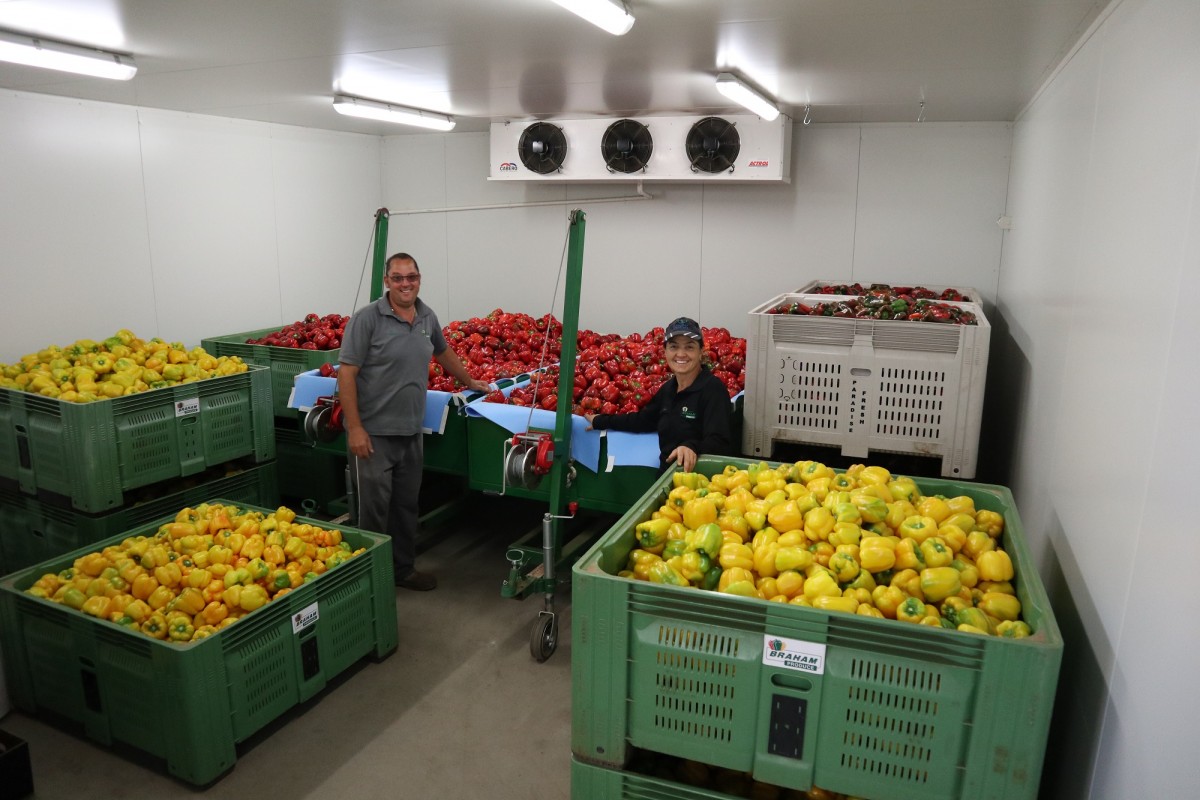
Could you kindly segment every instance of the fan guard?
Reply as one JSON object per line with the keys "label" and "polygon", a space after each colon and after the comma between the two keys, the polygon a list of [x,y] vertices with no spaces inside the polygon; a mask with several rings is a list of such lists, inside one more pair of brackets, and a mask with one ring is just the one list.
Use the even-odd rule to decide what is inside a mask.
{"label": "fan guard", "polygon": [[544,122],[537,122],[528,126],[523,132],[518,143],[518,154],[525,167],[535,173],[544,175],[560,170],[566,157],[567,145],[565,135],[560,127]]}
{"label": "fan guard", "polygon": [[733,122],[717,117],[707,117],[696,122],[689,131],[686,138],[685,149],[693,172],[719,173],[726,171],[733,171],[735,161],[740,151],[740,137]]}
{"label": "fan guard", "polygon": [[632,173],[639,171],[644,171],[653,151],[653,139],[646,125],[631,119],[621,119],[611,124],[606,130],[601,141],[601,154],[609,172]]}

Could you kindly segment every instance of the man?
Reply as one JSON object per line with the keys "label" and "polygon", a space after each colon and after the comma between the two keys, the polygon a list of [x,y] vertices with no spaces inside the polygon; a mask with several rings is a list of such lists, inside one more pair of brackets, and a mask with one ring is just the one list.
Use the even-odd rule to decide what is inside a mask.
{"label": "man", "polygon": [[660,465],[663,470],[677,463],[681,472],[693,471],[699,454],[724,455],[731,451],[730,399],[724,384],[702,365],[703,333],[697,322],[682,316],[671,322],[664,331],[664,353],[668,368],[674,374],[659,389],[647,405],[638,412],[618,415],[584,414],[591,429],[636,432],[657,431],[660,445]]}
{"label": "man", "polygon": [[471,378],[461,360],[447,345],[435,312],[418,298],[421,274],[415,258],[400,252],[386,261],[384,297],[358,310],[347,325],[340,352],[338,387],[347,437],[351,472],[357,489],[359,527],[391,536],[395,586],[418,590],[435,589],[436,577],[415,570],[419,491],[423,468],[423,422],[430,357],[434,357],[447,373],[472,390],[489,391],[488,383]]}

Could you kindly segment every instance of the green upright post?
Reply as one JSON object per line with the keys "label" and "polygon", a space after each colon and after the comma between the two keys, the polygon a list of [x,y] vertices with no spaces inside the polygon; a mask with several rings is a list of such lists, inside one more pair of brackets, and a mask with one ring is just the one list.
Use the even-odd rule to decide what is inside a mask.
{"label": "green upright post", "polygon": [[[557,410],[554,437],[554,458],[551,473],[550,513],[556,517],[562,514],[565,506],[570,447],[575,363],[577,351],[577,340],[586,218],[583,210],[575,209],[570,214],[570,222],[564,302],[562,340],[560,358]],[[559,522],[555,519],[556,530]]]}
{"label": "green upright post", "polygon": [[376,211],[373,252],[373,265],[370,292],[370,298],[372,302],[379,299],[383,293],[383,276],[386,269],[389,211],[385,208],[381,208]]}

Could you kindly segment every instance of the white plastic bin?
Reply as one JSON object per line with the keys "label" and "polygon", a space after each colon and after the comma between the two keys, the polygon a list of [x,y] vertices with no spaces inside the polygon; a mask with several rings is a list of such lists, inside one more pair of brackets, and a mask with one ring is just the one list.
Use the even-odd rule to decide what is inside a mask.
{"label": "white plastic bin", "polygon": [[941,476],[970,479],[975,476],[991,327],[977,303],[949,303],[974,313],[979,324],[971,325],[767,313],[780,304],[797,302],[811,305],[837,299],[832,296],[787,293],[750,311],[742,451],[750,457],[769,458],[776,440],[840,447],[843,455],[862,459],[875,451],[942,457]]}

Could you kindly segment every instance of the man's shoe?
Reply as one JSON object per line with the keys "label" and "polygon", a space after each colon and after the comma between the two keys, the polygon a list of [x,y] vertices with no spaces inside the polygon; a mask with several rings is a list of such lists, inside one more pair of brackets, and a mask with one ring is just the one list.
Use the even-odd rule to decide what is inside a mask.
{"label": "man's shoe", "polygon": [[406,577],[402,578],[397,576],[394,582],[396,587],[419,591],[427,591],[435,589],[437,585],[437,581],[435,576],[431,574],[414,571]]}

